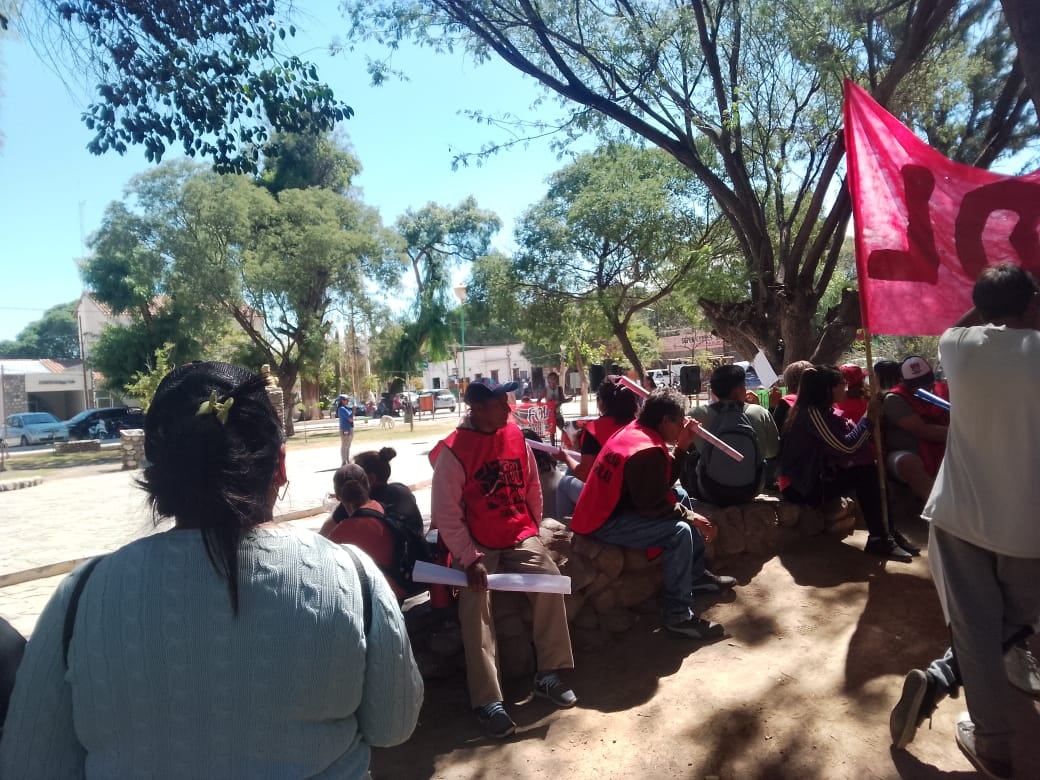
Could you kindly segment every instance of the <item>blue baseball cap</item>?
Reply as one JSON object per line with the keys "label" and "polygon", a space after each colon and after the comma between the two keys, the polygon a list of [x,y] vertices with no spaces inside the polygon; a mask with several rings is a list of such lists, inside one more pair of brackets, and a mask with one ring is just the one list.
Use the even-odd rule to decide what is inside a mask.
{"label": "blue baseball cap", "polygon": [[519,387],[519,382],[499,383],[487,378],[475,380],[468,385],[464,395],[464,401],[469,405],[489,400],[495,397],[501,397],[508,393],[516,391]]}

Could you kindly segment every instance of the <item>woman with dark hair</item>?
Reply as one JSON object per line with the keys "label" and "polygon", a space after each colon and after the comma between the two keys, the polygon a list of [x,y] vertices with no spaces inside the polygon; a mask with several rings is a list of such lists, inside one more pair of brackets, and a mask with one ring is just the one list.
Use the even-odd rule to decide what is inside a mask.
{"label": "woman with dark hair", "polygon": [[354,463],[361,466],[367,474],[371,498],[382,504],[385,512],[392,513],[406,523],[406,525],[420,535],[424,533],[424,522],[413,493],[406,485],[398,482],[389,482],[391,471],[390,461],[397,456],[396,450],[391,447],[383,447],[378,452],[368,451],[357,454],[353,459]]}
{"label": "woman with dark hair", "polygon": [[581,439],[581,456],[579,461],[561,448],[557,457],[567,465],[570,473],[561,479],[556,492],[556,515],[559,520],[572,515],[583,487],[597,455],[612,434],[635,419],[639,411],[641,400],[633,390],[621,381],[621,376],[608,375],[601,384],[597,392],[597,401],[600,417],[587,423],[583,429]]}
{"label": "woman with dark hair", "polygon": [[828,366],[818,366],[805,370],[801,378],[797,400],[786,420],[781,463],[787,483],[782,492],[785,499],[795,503],[819,505],[836,496],[854,495],[869,529],[865,552],[904,562],[912,561],[912,555],[900,545],[884,524],[877,468],[869,445],[873,420],[877,413],[877,402],[871,404],[866,415],[856,423],[836,413],[833,407],[837,389],[839,398],[844,396],[845,381],[839,369]]}
{"label": "woman with dark hair", "polygon": [[[389,746],[405,741],[416,725],[423,689],[396,601],[372,561],[311,534],[272,522],[278,489],[286,483],[284,436],[260,376],[224,363],[193,363],[176,368],[160,383],[145,419],[147,467],[141,481],[156,518],[173,520],[172,530],[143,538],[76,570],[58,588],[41,615],[19,671],[0,754],[0,776],[22,778],[175,776],[184,777],[364,777],[372,745]],[[79,598],[68,626],[65,621],[74,592]]]}

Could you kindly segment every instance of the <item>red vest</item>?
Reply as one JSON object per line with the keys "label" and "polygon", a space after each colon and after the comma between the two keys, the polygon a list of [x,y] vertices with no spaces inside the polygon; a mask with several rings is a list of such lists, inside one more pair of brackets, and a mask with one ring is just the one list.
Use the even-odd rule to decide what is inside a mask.
{"label": "red vest", "polygon": [[616,431],[621,429],[624,425],[618,422],[615,418],[604,415],[586,423],[583,429],[584,435],[591,435],[599,444],[601,448],[605,445],[607,441]]}
{"label": "red vest", "polygon": [[512,548],[522,540],[538,534],[538,528],[526,503],[527,484],[532,477],[528,472],[528,448],[523,434],[515,424],[509,424],[491,435],[464,428],[457,429],[436,446],[428,456],[433,464],[442,452],[442,447],[447,447],[462,465],[466,478],[462,494],[465,510],[464,519],[474,540],[483,547],[494,549]]}
{"label": "red vest", "polygon": [[[928,402],[918,398],[902,383],[892,388],[890,392],[904,398],[925,423],[949,426],[950,420],[948,412]],[[937,476],[938,470],[945,453],[945,442],[936,442],[918,439],[918,448],[922,463],[927,473],[933,477]]]}
{"label": "red vest", "polygon": [[624,465],[630,457],[643,450],[658,447],[667,455],[669,450],[660,434],[633,421],[622,428],[607,441],[598,455],[575,508],[570,528],[575,533],[589,534],[602,526],[614,511],[622,495]]}

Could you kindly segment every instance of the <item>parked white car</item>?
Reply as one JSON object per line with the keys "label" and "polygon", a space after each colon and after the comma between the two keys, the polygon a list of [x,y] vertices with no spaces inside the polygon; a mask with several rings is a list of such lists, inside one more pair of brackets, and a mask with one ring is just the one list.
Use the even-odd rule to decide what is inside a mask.
{"label": "parked white car", "polygon": [[10,446],[19,445],[24,446],[43,442],[64,441],[69,440],[69,431],[67,425],[52,414],[45,412],[29,412],[13,414],[7,417],[0,433],[0,437]]}

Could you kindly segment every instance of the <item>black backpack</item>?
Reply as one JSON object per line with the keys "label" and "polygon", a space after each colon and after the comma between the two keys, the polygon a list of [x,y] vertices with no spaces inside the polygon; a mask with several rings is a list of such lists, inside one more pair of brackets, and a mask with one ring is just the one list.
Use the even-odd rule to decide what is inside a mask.
{"label": "black backpack", "polygon": [[399,515],[391,509],[387,512],[362,508],[355,513],[352,517],[373,517],[381,520],[390,531],[394,541],[394,551],[393,562],[390,567],[380,567],[384,574],[393,580],[408,597],[427,589],[427,585],[413,582],[412,573],[416,561],[434,563],[434,556],[430,547],[423,536],[411,527],[407,519]]}
{"label": "black backpack", "polygon": [[744,459],[738,462],[714,446],[707,445],[696,466],[697,494],[706,501],[721,505],[731,505],[750,502],[758,494],[762,479],[764,466],[756,433],[745,411],[745,403],[734,401],[717,401],[708,407],[716,413],[707,430],[742,454]]}

